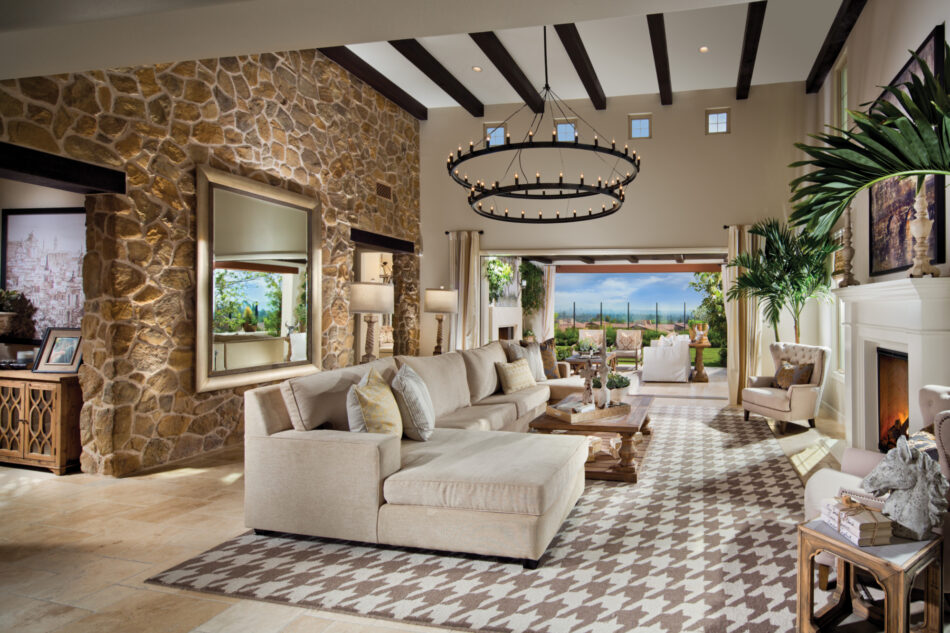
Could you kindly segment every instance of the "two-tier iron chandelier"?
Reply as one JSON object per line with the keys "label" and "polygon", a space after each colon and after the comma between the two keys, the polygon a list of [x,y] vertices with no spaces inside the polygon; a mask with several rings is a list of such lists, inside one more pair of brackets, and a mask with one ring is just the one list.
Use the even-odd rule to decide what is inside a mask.
{"label": "two-tier iron chandelier", "polygon": [[[487,135],[477,143],[470,141],[466,152],[461,146],[447,157],[447,169],[450,177],[468,191],[468,203],[477,214],[493,220],[541,224],[580,221],[607,217],[619,210],[625,199],[625,188],[639,174],[640,158],[625,145],[621,151],[614,140],[601,146],[600,139],[604,137],[550,89],[548,74],[546,26],[543,28],[545,83],[540,93],[542,100],[541,113],[536,113],[520,141],[512,142],[507,123],[528,105],[519,108],[498,125],[506,130],[504,143],[493,143],[491,135]],[[542,175],[542,168],[525,169],[526,158],[543,151],[556,153],[560,167],[555,180],[550,169]],[[506,167],[497,173],[498,178],[470,178],[466,169],[491,169],[475,159],[501,155],[508,160]],[[586,178],[579,168],[576,181],[572,172],[566,176],[571,157],[582,157],[587,163],[606,170],[606,175]],[[566,121],[574,124],[573,140],[559,138],[558,124]],[[551,141],[540,140],[539,132],[547,114],[551,120]],[[592,143],[582,143],[578,127],[581,122],[590,129]],[[528,175],[534,171],[533,181]]]}

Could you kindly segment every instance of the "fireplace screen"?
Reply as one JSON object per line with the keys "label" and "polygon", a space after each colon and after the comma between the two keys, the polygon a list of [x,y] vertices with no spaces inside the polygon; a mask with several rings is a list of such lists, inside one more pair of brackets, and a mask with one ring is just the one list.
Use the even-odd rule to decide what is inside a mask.
{"label": "fireplace screen", "polygon": [[878,378],[879,451],[886,452],[896,445],[897,439],[902,435],[907,435],[909,420],[908,376],[908,354],[879,348],[877,349]]}

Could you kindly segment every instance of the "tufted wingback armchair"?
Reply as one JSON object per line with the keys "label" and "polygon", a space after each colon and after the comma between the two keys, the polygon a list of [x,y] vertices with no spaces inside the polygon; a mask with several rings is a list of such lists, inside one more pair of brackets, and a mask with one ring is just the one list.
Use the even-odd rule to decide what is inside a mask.
{"label": "tufted wingback armchair", "polygon": [[[825,468],[814,473],[805,486],[804,509],[806,522],[820,516],[822,500],[836,494],[840,488],[861,489],[861,482],[884,457],[884,453],[855,448],[846,448],[841,461],[841,471]],[[925,428],[932,424],[938,448],[938,460],[944,476],[950,478],[950,402],[950,386],[927,385],[920,389],[918,396],[922,419]],[[819,577],[824,583],[821,588],[826,588],[829,569],[834,563],[834,557],[822,551],[815,560],[819,563]],[[950,565],[945,563],[943,569],[945,593],[950,593]],[[944,538],[944,561],[950,561],[950,538]],[[950,522],[950,515],[946,515],[941,532],[946,535]]]}
{"label": "tufted wingback armchair", "polygon": [[784,422],[807,420],[810,426],[814,426],[823,390],[831,352],[827,347],[777,342],[770,345],[770,350],[776,369],[785,361],[795,364],[814,364],[809,384],[793,385],[787,390],[773,386],[773,376],[749,377],[747,387],[741,392],[744,410],[747,421],[751,412]]}

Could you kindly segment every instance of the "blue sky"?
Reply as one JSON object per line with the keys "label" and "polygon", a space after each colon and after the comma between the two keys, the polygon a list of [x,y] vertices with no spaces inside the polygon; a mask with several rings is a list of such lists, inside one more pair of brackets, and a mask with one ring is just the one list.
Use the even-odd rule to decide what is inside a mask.
{"label": "blue sky", "polygon": [[611,274],[589,273],[558,273],[555,280],[555,310],[560,313],[569,313],[573,302],[577,302],[577,310],[597,310],[602,300],[606,311],[625,311],[629,301],[631,311],[652,310],[656,302],[660,303],[660,311],[682,310],[684,300],[689,311],[696,308],[702,300],[702,295],[691,289],[688,284],[693,278],[693,273],[615,273]]}

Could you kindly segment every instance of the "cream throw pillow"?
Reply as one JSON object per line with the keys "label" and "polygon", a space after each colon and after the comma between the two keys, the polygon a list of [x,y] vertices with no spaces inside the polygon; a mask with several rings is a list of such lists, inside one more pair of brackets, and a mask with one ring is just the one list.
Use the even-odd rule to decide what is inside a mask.
{"label": "cream throw pillow", "polygon": [[499,376],[504,394],[508,394],[523,390],[535,385],[536,383],[527,359],[522,358],[510,363],[495,363]]}
{"label": "cream throw pillow", "polygon": [[403,431],[408,438],[418,441],[427,441],[431,436],[435,427],[435,416],[434,407],[427,386],[420,376],[409,365],[403,365],[396,374],[392,384],[392,391],[397,403],[403,423]]}
{"label": "cream throw pillow", "polygon": [[350,387],[347,396],[347,411],[350,431],[393,434],[401,437],[403,433],[401,415],[392,390],[377,370],[373,367],[359,383]]}

